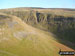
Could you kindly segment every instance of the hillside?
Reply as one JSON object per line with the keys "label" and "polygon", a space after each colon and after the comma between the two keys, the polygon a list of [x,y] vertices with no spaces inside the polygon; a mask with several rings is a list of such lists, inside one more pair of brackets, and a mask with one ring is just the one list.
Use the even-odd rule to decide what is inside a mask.
{"label": "hillside", "polygon": [[61,38],[71,42],[74,43],[75,43],[74,38],[75,40],[75,34],[74,36],[75,30],[75,10],[74,12],[75,9],[61,9],[63,8],[55,9],[56,8],[51,9],[47,8],[48,9],[42,8],[34,8],[36,7],[32,8],[31,7],[29,8],[16,8],[8,9],[0,10],[0,12],[6,13],[9,14],[14,15],[21,18],[24,22],[30,25],[43,30],[54,33],[58,38],[59,36],[58,40],[60,38],[61,40]]}
{"label": "hillside", "polygon": [[[71,11],[67,11],[65,12],[64,10],[64,16],[63,14],[62,16],[63,12],[62,12],[59,14],[52,13],[56,11],[55,9],[53,12],[48,11],[50,10],[49,8],[47,12],[45,8],[44,11],[40,9],[41,10],[36,9],[38,10],[32,9],[34,10],[30,9],[29,10],[25,9],[20,9],[22,8],[18,9],[17,8],[13,9],[8,9],[0,10],[1,14],[0,12],[0,55],[3,56],[59,56],[59,54],[58,53],[60,49],[65,50],[74,50],[75,48],[75,44],[74,46],[75,40],[74,42],[75,37],[74,32],[75,34],[75,16],[74,18],[75,13]],[[57,12],[59,12],[58,10]],[[74,49],[71,49],[72,48]]]}

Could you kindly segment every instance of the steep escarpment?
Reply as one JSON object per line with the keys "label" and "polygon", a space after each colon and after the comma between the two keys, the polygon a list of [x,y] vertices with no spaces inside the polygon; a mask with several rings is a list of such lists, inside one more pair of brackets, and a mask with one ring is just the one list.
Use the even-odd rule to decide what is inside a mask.
{"label": "steep escarpment", "polygon": [[[57,9],[49,11],[51,10],[47,9],[29,9],[27,10],[23,8],[23,10],[20,9],[22,8],[18,9],[20,8],[16,9],[10,9],[1,11],[1,12],[14,15],[21,18],[24,22],[32,26],[46,31],[51,32],[56,35],[58,39],[62,39],[66,41],[70,42],[74,44],[75,43],[74,38],[75,40],[75,34],[74,36],[75,30],[75,16],[74,18],[75,14],[74,12],[75,12],[75,11],[67,11],[68,10],[64,11],[66,10],[60,10],[59,8],[59,12]],[[69,46],[69,43],[68,44]]]}
{"label": "steep escarpment", "polygon": [[[75,49],[75,44],[74,46],[75,40],[74,42],[75,37],[74,32],[75,34],[75,18],[73,12],[70,12],[72,11],[66,13],[65,11],[63,16],[62,13],[63,15],[63,12],[56,14],[52,12],[56,12],[55,11],[39,10],[31,9],[27,10],[25,9],[21,10],[21,7],[19,11],[19,9],[12,9],[4,10],[0,10],[1,14],[0,12],[0,56],[59,56],[58,52],[59,52],[60,49],[64,51],[74,51],[72,50]],[[67,14],[67,13],[71,13],[72,14]],[[74,48],[72,49],[70,48]]]}
{"label": "steep escarpment", "polygon": [[27,24],[19,18],[15,16],[9,15],[2,13],[0,13],[0,55],[3,56],[59,56],[58,52],[60,49],[65,50],[74,50],[70,48],[65,45],[61,44],[55,37],[54,39],[54,36],[48,32],[41,30],[38,29],[31,26]]}

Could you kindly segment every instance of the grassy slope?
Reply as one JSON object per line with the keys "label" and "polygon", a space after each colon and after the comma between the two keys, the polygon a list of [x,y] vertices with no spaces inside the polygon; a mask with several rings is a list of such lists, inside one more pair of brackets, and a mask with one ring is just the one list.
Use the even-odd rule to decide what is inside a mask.
{"label": "grassy slope", "polygon": [[[62,39],[66,41],[66,42],[63,43],[71,46],[70,47],[75,49],[75,46],[74,48],[75,45],[71,45],[69,42],[72,42],[74,44],[75,43],[74,38],[75,40],[75,34],[74,36],[75,30],[75,16],[74,18],[75,14],[75,11],[72,11],[70,8],[69,10],[63,9],[65,10],[61,9],[37,9],[33,8],[35,9],[29,8],[17,8],[13,9],[1,10],[1,12],[14,15],[21,18],[24,22],[30,25],[41,29],[47,31],[49,31],[55,34],[58,38],[58,39]],[[58,41],[62,42],[64,41],[60,40]]]}
{"label": "grassy slope", "polygon": [[[0,14],[1,16],[2,14],[2,18],[0,15],[0,23],[1,21],[0,28],[0,55],[3,56],[59,56],[58,53],[58,52],[60,48],[63,49],[72,50],[66,46],[63,45],[59,43],[58,42],[52,35],[52,34],[49,33],[38,29],[32,27],[23,22],[21,19],[14,16],[10,16],[9,14],[9,16],[5,14],[1,13]],[[16,36],[13,34],[18,34]],[[25,35],[22,35],[23,34]]]}
{"label": "grassy slope", "polygon": [[[21,11],[17,12],[19,11],[11,12],[11,9],[9,13],[7,12],[9,11],[4,11],[8,13],[8,14],[12,14],[17,16],[21,18],[14,17],[16,16],[12,16],[8,15],[10,16],[1,13],[0,16],[0,22],[4,22],[6,23],[1,23],[0,26],[1,30],[0,31],[1,32],[0,35],[1,35],[0,38],[0,55],[3,56],[7,56],[5,55],[10,56],[10,55],[12,56],[16,56],[14,55],[19,56],[59,56],[58,53],[58,52],[60,48],[64,50],[72,50],[66,46],[62,44],[60,44],[60,42],[56,39],[54,35],[53,35],[48,32],[47,32],[31,27],[34,26],[36,27],[39,26],[38,28],[45,29],[43,28],[47,29],[47,26],[50,26],[46,24],[41,22],[39,23],[37,22],[36,11],[34,14],[33,12],[34,16],[32,15],[30,17],[30,12],[26,11],[25,12],[23,11],[24,12]],[[26,23],[31,24],[29,25],[33,25],[31,26],[27,25]],[[44,17],[43,16],[41,17],[40,18],[40,19]],[[10,19],[5,19],[8,18]],[[8,20],[11,19],[13,20]],[[40,25],[42,24],[43,26]],[[42,13],[41,15],[43,15]],[[32,21],[31,19],[32,17]],[[35,18],[36,20],[34,20]],[[68,43],[67,41],[66,43]],[[24,21],[26,22],[23,22]],[[7,23],[8,22],[10,23]],[[15,34],[17,35],[14,35]]]}
{"label": "grassy slope", "polygon": [[[0,55],[3,56],[7,56],[5,55],[10,56],[11,54],[11,56],[15,55],[22,56],[51,56],[49,55],[53,56],[54,55],[53,52],[54,51],[59,48],[55,48],[57,47],[55,46],[50,42],[54,42],[52,41],[54,40],[50,41],[52,39],[48,40],[50,39],[48,37],[50,36],[46,36],[44,32],[36,29],[27,25],[20,20],[19,18],[14,17],[10,18],[10,17],[8,18],[10,19],[6,19],[7,18],[3,19],[0,18],[1,19],[0,22],[4,21],[2,22],[4,23],[6,24],[4,24],[0,26],[1,32],[0,33],[2,33],[0,37]],[[25,32],[24,35],[26,33],[28,35],[23,37],[21,36],[17,38],[16,39],[17,35],[15,38],[13,34],[17,32]],[[13,22],[14,21],[18,23],[19,24],[15,24],[14,23],[13,28],[9,27],[10,26],[6,23],[8,22]],[[55,55],[59,56],[58,55],[58,54],[55,53]],[[8,20],[11,19],[13,21],[10,21]],[[4,30],[1,29],[5,28],[4,29]],[[2,15],[5,16],[7,15]],[[18,39],[19,38],[21,39]]]}

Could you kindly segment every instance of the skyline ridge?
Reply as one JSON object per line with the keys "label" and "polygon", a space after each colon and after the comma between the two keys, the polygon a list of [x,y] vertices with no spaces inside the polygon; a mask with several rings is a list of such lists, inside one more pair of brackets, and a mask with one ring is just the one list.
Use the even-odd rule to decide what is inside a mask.
{"label": "skyline ridge", "polygon": [[75,10],[75,0],[18,0],[20,1],[16,0],[15,1],[13,0],[1,0],[0,3],[0,9],[9,8],[22,7],[37,7],[50,8],[74,8]]}

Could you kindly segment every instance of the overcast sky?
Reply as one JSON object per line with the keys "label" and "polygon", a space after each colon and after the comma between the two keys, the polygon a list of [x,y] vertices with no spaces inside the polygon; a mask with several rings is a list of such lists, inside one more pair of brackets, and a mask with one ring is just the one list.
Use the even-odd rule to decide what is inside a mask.
{"label": "overcast sky", "polygon": [[71,8],[75,9],[75,0],[0,0],[0,9],[9,8],[22,7],[37,7],[50,8]]}

